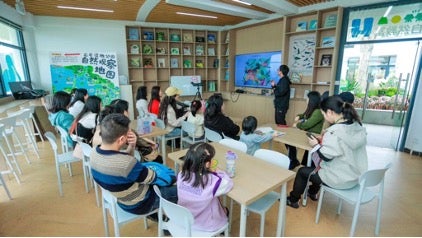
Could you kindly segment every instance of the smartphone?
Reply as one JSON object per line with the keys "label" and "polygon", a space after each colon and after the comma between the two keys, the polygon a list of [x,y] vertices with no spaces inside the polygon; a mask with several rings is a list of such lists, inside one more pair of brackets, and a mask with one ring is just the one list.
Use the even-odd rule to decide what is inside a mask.
{"label": "smartphone", "polygon": [[306,132],[306,135],[311,139],[317,138],[314,136],[316,135],[314,135],[310,132]]}

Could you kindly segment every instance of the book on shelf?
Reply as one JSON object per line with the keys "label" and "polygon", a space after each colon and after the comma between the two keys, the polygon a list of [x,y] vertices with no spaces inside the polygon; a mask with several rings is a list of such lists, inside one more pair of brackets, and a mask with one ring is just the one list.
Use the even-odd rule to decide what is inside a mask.
{"label": "book on shelf", "polygon": [[190,33],[184,33],[183,36],[183,42],[192,42],[193,41],[192,34]]}
{"label": "book on shelf", "polygon": [[209,48],[208,49],[208,56],[215,56],[215,48],[211,47]]}
{"label": "book on shelf", "polygon": [[322,38],[321,47],[334,47],[335,41],[335,37],[333,36],[326,36]]}
{"label": "book on shelf", "polygon": [[152,54],[154,53],[153,50],[152,46],[148,44],[144,44],[143,47],[143,53],[146,54]]}
{"label": "book on shelf", "polygon": [[195,39],[196,42],[200,43],[205,42],[205,37],[200,36],[196,36]]}
{"label": "book on shelf", "polygon": [[229,43],[230,39],[230,34],[231,33],[227,32],[225,40],[225,43]]}
{"label": "book on shelf", "polygon": [[309,30],[316,30],[317,28],[317,23],[318,23],[316,19],[313,19],[309,21],[308,31]]}
{"label": "book on shelf", "polygon": [[163,32],[156,32],[156,40],[159,41],[164,41],[165,39],[165,33]]}
{"label": "book on shelf", "polygon": [[135,67],[140,67],[141,63],[141,61],[140,57],[131,57],[130,60],[130,66]]}
{"label": "book on shelf", "polygon": [[228,46],[226,49],[225,55],[229,55],[230,51]]}
{"label": "book on shelf", "polygon": [[293,99],[295,96],[295,88],[291,87],[290,90],[290,99]]}
{"label": "book on shelf", "polygon": [[303,98],[306,99],[308,99],[308,95],[310,91],[311,90],[306,90],[308,89],[304,90],[304,94]]}
{"label": "book on shelf", "polygon": [[213,63],[213,67],[216,68],[220,67],[219,66],[219,59],[214,59]]}
{"label": "book on shelf", "polygon": [[296,28],[296,32],[305,31],[307,30],[307,22],[305,21],[300,21],[299,23],[298,21]]}
{"label": "book on shelf", "polygon": [[166,66],[165,62],[165,58],[158,58],[157,61],[158,67],[161,68],[165,68]]}
{"label": "book on shelf", "polygon": [[183,54],[186,55],[191,55],[191,51],[190,46],[184,46],[183,49]]}
{"label": "book on shelf", "polygon": [[229,81],[230,77],[230,71],[227,69],[225,72],[224,80],[227,81]]}
{"label": "book on shelf", "polygon": [[156,54],[162,54],[160,55],[166,54],[166,49],[164,48],[157,48],[156,50]]}
{"label": "book on shelf", "polygon": [[184,60],[183,63],[183,67],[186,68],[192,68],[192,64],[191,60]]}
{"label": "book on shelf", "polygon": [[128,39],[131,40],[139,40],[139,30],[136,28],[129,28],[128,33]]}
{"label": "book on shelf", "polygon": [[224,67],[226,68],[229,68],[230,64],[229,66],[229,59],[227,59],[226,58],[225,63]]}
{"label": "book on shelf", "polygon": [[323,66],[331,66],[332,62],[332,54],[324,54],[321,56],[321,60],[320,65]]}
{"label": "book on shelf", "polygon": [[196,45],[195,54],[200,56],[204,55],[204,46],[202,45]]}
{"label": "book on shelf", "polygon": [[146,30],[143,34],[143,39],[146,40],[154,40],[154,36],[153,32],[147,31]]}
{"label": "book on shelf", "polygon": [[143,61],[143,67],[147,68],[151,68],[153,67],[153,63],[152,58],[144,58]]}
{"label": "book on shelf", "polygon": [[331,27],[335,27],[337,22],[337,14],[332,14],[330,15],[329,15],[325,18],[324,27],[325,28]]}
{"label": "book on shelf", "polygon": [[140,49],[139,44],[132,44],[130,47],[130,53],[133,54],[138,54],[140,53]]}
{"label": "book on shelf", "polygon": [[178,68],[179,66],[178,60],[179,62],[178,58],[171,58],[170,60],[171,68]]}
{"label": "book on shelf", "polygon": [[196,60],[195,64],[196,68],[204,68],[204,65],[202,60]]}
{"label": "book on shelf", "polygon": [[211,92],[215,92],[216,90],[216,83],[213,81],[209,81],[208,84],[208,91]]}
{"label": "book on shelf", "polygon": [[181,35],[177,34],[174,33],[170,35],[170,41],[177,42],[181,41],[180,40],[180,36]]}
{"label": "book on shelf", "polygon": [[174,47],[172,48],[171,49],[171,55],[179,55],[180,54],[179,49],[180,48]]}
{"label": "book on shelf", "polygon": [[212,44],[216,43],[216,38],[215,34],[211,34],[211,33],[207,35],[207,39],[208,43],[212,43]]}

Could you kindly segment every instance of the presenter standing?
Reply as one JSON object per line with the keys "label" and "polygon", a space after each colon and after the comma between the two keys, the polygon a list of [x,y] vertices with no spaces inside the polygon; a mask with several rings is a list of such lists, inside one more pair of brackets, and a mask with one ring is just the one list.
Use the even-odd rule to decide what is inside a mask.
{"label": "presenter standing", "polygon": [[280,78],[279,82],[276,85],[274,81],[271,81],[271,85],[274,92],[274,96],[275,96],[274,100],[275,114],[275,123],[279,125],[286,125],[286,121],[285,119],[287,111],[289,107],[290,91],[290,86],[291,82],[288,76],[289,70],[288,66],[286,65],[281,65],[278,70],[278,74]]}

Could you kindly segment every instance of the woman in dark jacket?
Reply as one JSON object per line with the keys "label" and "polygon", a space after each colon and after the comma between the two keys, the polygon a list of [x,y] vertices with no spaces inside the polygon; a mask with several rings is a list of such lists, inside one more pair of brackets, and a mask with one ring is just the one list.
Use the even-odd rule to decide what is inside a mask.
{"label": "woman in dark jacket", "polygon": [[280,81],[276,84],[273,80],[271,83],[274,93],[275,99],[274,98],[275,116],[275,120],[276,124],[281,125],[286,125],[286,122],[285,117],[287,113],[288,107],[289,109],[290,89],[290,85],[291,83],[289,77],[288,78],[289,69],[287,65],[281,65],[279,68],[278,73],[280,77]]}
{"label": "woman in dark jacket", "polygon": [[238,134],[240,130],[240,127],[234,123],[231,119],[223,114],[223,99],[221,94],[216,93],[209,98],[207,102],[206,110],[205,111],[205,115],[204,126],[210,129],[219,133],[223,136],[223,134],[228,137],[239,140]]}

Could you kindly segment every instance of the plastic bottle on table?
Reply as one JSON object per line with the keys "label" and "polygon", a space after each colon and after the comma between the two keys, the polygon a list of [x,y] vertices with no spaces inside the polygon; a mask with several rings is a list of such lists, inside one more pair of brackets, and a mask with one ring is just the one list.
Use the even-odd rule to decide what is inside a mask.
{"label": "plastic bottle on table", "polygon": [[226,154],[226,171],[231,178],[235,176],[236,169],[236,165],[235,162],[237,158],[237,156],[234,152],[230,151],[229,150]]}

